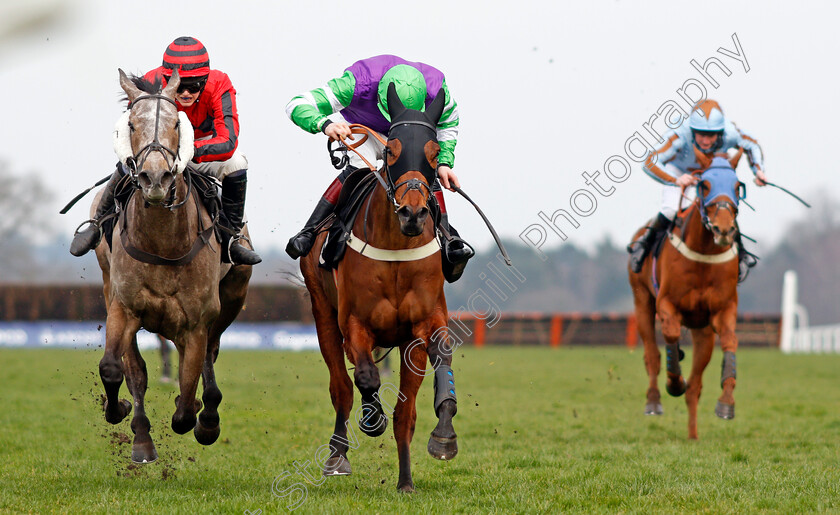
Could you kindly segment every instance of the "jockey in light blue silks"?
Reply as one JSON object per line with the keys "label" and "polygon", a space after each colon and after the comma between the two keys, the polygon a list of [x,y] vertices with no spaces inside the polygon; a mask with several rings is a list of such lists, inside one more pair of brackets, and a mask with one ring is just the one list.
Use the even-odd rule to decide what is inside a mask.
{"label": "jockey in light blue silks", "polygon": [[[286,105],[286,113],[296,125],[310,133],[322,132],[335,141],[344,136],[353,142],[349,124],[362,124],[385,136],[391,128],[386,95],[390,84],[394,83],[397,94],[406,108],[423,111],[439,93],[445,95],[445,108],[436,128],[439,146],[437,175],[444,187],[451,190],[451,185],[460,187],[459,180],[452,170],[459,123],[457,104],[451,96],[442,72],[424,63],[410,62],[393,55],[381,55],[358,61],[347,68],[342,76],[328,81],[326,87],[315,89],[295,97]],[[306,255],[314,244],[316,227],[333,212],[345,179],[353,172],[367,166],[359,156],[350,152],[348,166],[329,186],[302,230],[289,240],[286,251],[293,259]],[[442,192],[436,180],[431,186],[441,210],[441,224],[454,238],[445,257],[452,264],[466,263],[474,254],[449,224]],[[383,146],[374,138],[368,138],[357,150],[371,162],[383,159]]]}
{"label": "jockey in light blue silks", "polygon": [[[713,100],[706,100],[695,105],[688,122],[667,133],[665,143],[647,157],[642,169],[655,180],[663,184],[661,210],[642,236],[628,246],[631,269],[636,273],[640,272],[644,261],[658,237],[667,229],[674,218],[680,205],[682,187],[686,188],[682,206],[687,207],[694,198],[694,189],[688,187],[697,183],[698,178],[690,172],[703,168],[698,162],[697,151],[710,162],[715,153],[724,152],[734,148],[742,148],[746,154],[757,185],[762,186],[766,184],[762,150],[757,141],[740,130],[729,120],[725,118],[719,104]],[[739,254],[739,281],[745,279],[750,267],[754,266],[756,260],[743,249],[739,231],[736,238]]]}

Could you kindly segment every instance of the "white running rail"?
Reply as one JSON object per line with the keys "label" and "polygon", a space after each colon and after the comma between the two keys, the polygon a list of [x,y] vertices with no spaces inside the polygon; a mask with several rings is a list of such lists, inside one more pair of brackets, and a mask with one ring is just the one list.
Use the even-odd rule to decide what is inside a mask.
{"label": "white running rail", "polygon": [[809,327],[807,311],[802,305],[798,304],[798,282],[796,272],[788,270],[784,275],[782,298],[781,350],[785,353],[840,353],[840,325],[821,326]]}

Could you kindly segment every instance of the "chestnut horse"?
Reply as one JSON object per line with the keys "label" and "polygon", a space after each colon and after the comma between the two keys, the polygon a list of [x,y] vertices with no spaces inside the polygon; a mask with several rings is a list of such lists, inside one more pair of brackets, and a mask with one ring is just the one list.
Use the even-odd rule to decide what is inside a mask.
{"label": "chestnut horse", "polygon": [[[180,435],[193,429],[198,443],[211,445],[220,433],[218,409],[222,396],[215,379],[214,362],[218,355],[221,334],[233,321],[243,306],[252,267],[222,264],[220,244],[212,233],[213,221],[182,173],[193,153],[193,130],[188,118],[177,110],[175,96],[180,79],[176,70],[165,88],[136,77],[130,78],[120,69],[120,85],[128,97],[129,109],[118,122],[115,132],[115,150],[131,174],[126,179],[135,190],[121,211],[110,249],[104,238],[95,251],[102,271],[107,312],[105,352],[98,369],[107,396],[103,407],[108,423],[117,424],[129,414],[133,404],[118,397],[124,376],[134,401],[132,462],[150,463],[158,458],[150,433],[150,423],[144,408],[147,375],[145,363],[138,350],[136,334],[141,327],[173,341],[179,353],[178,379],[180,388],[171,428]],[[202,404],[196,397],[199,375],[203,378],[203,411],[197,416]],[[100,199],[98,195],[91,209],[92,214]]]}
{"label": "chestnut horse", "polygon": [[451,421],[456,412],[454,381],[451,368],[452,350],[448,345],[447,310],[443,287],[440,250],[429,206],[439,150],[435,128],[444,108],[444,95],[440,93],[424,112],[404,108],[392,85],[387,94],[392,120],[385,152],[385,165],[378,185],[363,203],[363,214],[354,223],[348,249],[334,274],[317,266],[326,235],[320,234],[313,250],[301,262],[301,269],[310,297],[321,351],[330,373],[330,394],[336,414],[334,433],[330,439],[330,457],[324,461],[324,476],[349,474],[347,426],[353,403],[353,385],[347,372],[344,354],[355,367],[354,378],[362,399],[359,427],[368,436],[380,436],[388,424],[379,398],[380,378],[371,354],[375,347],[399,347],[401,356],[400,384],[393,416],[399,463],[398,490],[408,492],[414,491],[410,465],[409,447],[414,433],[416,417],[415,400],[426,371],[427,355],[435,369],[435,411],[439,420],[429,439],[428,450],[434,458],[448,460],[457,454],[457,438]]}
{"label": "chestnut horse", "polygon": [[[735,331],[737,313],[738,251],[735,239],[737,229],[736,220],[742,184],[738,182],[732,163],[721,157],[715,157],[703,171],[693,172],[699,175],[696,200],[678,215],[657,258],[652,251],[639,274],[628,271],[633,294],[639,333],[644,343],[644,358],[649,380],[645,414],[658,415],[663,413],[657,381],[660,369],[660,354],[655,338],[655,316],[659,317],[666,344],[666,390],[674,397],[685,393],[689,416],[688,433],[689,439],[697,439],[697,407],[702,387],[702,374],[709,362],[715,345],[715,335],[719,336],[724,355],[721,379],[722,392],[715,409],[716,415],[724,419],[734,418],[735,359],[738,343]],[[692,369],[687,384],[681,373],[680,362],[684,353],[678,348],[682,325],[691,330],[693,344]]]}

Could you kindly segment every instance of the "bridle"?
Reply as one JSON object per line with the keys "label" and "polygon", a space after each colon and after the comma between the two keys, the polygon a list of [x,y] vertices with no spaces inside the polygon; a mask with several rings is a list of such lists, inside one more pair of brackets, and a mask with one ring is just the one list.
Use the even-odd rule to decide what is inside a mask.
{"label": "bridle", "polygon": [[[708,208],[714,208],[716,213],[723,209],[725,209],[731,213],[734,220],[738,216],[738,207],[734,199],[729,199],[716,202],[706,203],[699,183],[698,181],[696,195],[702,222],[705,228],[714,234],[716,231],[708,215]],[[745,186],[740,184],[741,193],[736,190],[735,195],[740,199],[744,199]]]}
{"label": "bridle", "polygon": [[[388,201],[397,209],[400,205],[396,197],[396,191],[403,186],[407,187],[399,198],[400,202],[409,191],[416,190],[424,194],[424,199],[427,203],[432,196],[431,188],[427,183],[416,178],[408,179],[395,184],[391,177],[387,157],[390,151],[387,146],[387,142],[375,131],[366,126],[359,124],[350,124],[351,133],[362,135],[359,140],[349,144],[343,136],[341,140],[342,147],[334,149],[330,146],[333,140],[328,140],[328,148],[334,166],[339,169],[345,166],[348,160],[346,155],[347,149],[355,152],[372,171],[379,183],[385,191]],[[363,144],[371,135],[383,145],[385,157],[383,169],[385,177],[356,149]],[[432,124],[421,121],[408,120],[395,123],[390,129],[404,125],[416,125],[424,127],[436,134],[437,130]],[[339,158],[333,155],[337,152],[344,152],[343,156]]]}
{"label": "bridle", "polygon": [[[160,121],[161,101],[167,101],[177,108],[176,101],[159,93],[142,95],[131,101],[130,111],[139,100],[156,100],[155,128],[153,140],[126,160],[126,167],[131,177],[132,185],[137,189],[141,188],[138,177],[139,172],[142,171],[146,160],[151,153],[158,152],[162,154],[167,164],[171,163],[169,172],[174,173],[177,167],[178,153],[160,142],[159,134],[160,130]],[[187,181],[188,191],[183,200],[175,204],[175,190],[176,184],[173,180],[169,194],[169,202],[161,205],[172,210],[184,205],[189,197],[191,181]],[[180,119],[176,122],[175,129],[180,131]],[[134,128],[129,121],[129,127],[133,132]]]}

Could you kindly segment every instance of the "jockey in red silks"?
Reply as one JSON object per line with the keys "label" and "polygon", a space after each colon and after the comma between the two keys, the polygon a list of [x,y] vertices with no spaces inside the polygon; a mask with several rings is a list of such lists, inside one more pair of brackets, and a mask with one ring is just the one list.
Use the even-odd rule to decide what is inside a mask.
{"label": "jockey in red silks", "polygon": [[[177,109],[186,113],[194,129],[195,149],[191,168],[199,172],[216,177],[222,184],[222,206],[227,224],[235,235],[230,241],[228,251],[231,263],[252,265],[261,262],[259,255],[241,244],[247,179],[248,161],[238,148],[239,123],[236,102],[236,91],[226,73],[211,69],[207,50],[201,42],[191,37],[179,37],[168,46],[163,56],[162,65],[145,74],[144,78],[151,82],[162,80],[164,86],[171,77],[174,70],[178,70],[181,81],[176,94]],[[98,221],[113,207],[116,184],[124,174],[119,165],[116,171],[107,184],[91,224],[84,230],[76,234],[70,248],[72,254],[78,256],[83,255],[97,246],[102,232]]]}
{"label": "jockey in red silks", "polygon": [[[438,155],[437,175],[444,187],[452,191],[452,185],[460,187],[459,180],[452,170],[459,122],[457,104],[450,95],[443,73],[428,64],[407,61],[394,55],[381,55],[358,61],[347,68],[341,76],[328,81],[326,87],[315,89],[294,97],[286,107],[286,113],[295,124],[310,133],[322,132],[335,141],[344,136],[353,142],[349,124],[362,124],[384,135],[390,130],[390,116],[387,105],[388,86],[393,82],[397,94],[405,107],[416,110],[424,110],[438,94],[445,94],[445,107],[437,126],[437,138],[441,149]],[[359,156],[349,153],[349,164],[329,186],[302,230],[289,240],[286,251],[293,259],[307,255],[315,242],[315,228],[333,212],[345,179],[357,169],[368,167]],[[474,255],[473,250],[461,240],[456,231],[450,226],[440,185],[437,179],[431,187],[441,209],[441,225],[451,233],[454,239],[444,257],[462,273],[464,263]],[[383,146],[373,138],[356,148],[371,162],[383,159]],[[454,281],[459,277],[446,278]]]}
{"label": "jockey in red silks", "polygon": [[[694,188],[687,188],[697,183],[698,179],[692,172],[701,168],[694,151],[698,151],[711,160],[715,153],[741,148],[746,154],[757,185],[762,186],[766,185],[762,150],[757,141],[736,127],[734,123],[725,118],[718,102],[709,99],[696,104],[688,120],[666,135],[664,144],[649,156],[641,169],[663,186],[661,210],[642,236],[628,246],[631,270],[636,273],[640,272],[644,261],[658,237],[668,228],[675,216],[680,203],[682,188],[686,188],[682,205],[687,207],[694,198]],[[739,282],[745,278],[750,268],[755,265],[755,260],[743,247],[739,230],[735,239],[739,254]]]}

